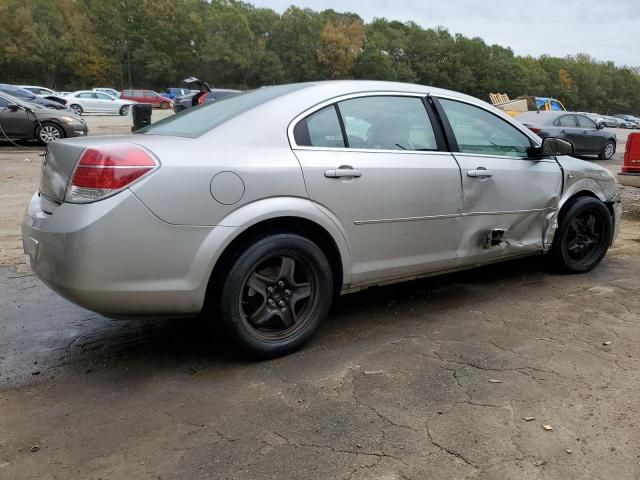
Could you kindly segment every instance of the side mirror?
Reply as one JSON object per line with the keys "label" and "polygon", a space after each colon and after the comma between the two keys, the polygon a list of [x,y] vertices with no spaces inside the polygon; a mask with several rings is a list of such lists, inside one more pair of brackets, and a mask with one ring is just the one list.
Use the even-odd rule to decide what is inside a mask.
{"label": "side mirror", "polygon": [[569,140],[561,138],[549,137],[543,138],[542,146],[538,147],[532,147],[528,149],[528,156],[531,158],[537,158],[561,155],[572,155],[575,151],[574,143]]}
{"label": "side mirror", "polygon": [[8,103],[7,108],[10,110],[15,112],[16,111],[20,108],[17,104],[13,103]]}
{"label": "side mirror", "polygon": [[596,125],[598,130],[601,130],[605,128],[605,126],[603,122],[597,122],[597,124]]}
{"label": "side mirror", "polygon": [[548,137],[548,138],[543,139],[542,147],[542,151],[543,155],[547,156],[566,155],[570,155],[575,152],[575,148],[573,142],[569,140],[561,138]]}

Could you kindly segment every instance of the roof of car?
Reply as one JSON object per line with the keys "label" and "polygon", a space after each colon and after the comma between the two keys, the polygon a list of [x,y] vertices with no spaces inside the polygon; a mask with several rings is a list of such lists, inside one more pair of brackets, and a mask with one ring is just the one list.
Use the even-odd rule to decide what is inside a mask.
{"label": "roof of car", "polygon": [[528,111],[530,112],[525,112],[515,117],[519,122],[524,123],[530,123],[541,124],[550,122],[554,120],[559,117],[566,115],[577,115],[588,116],[583,113],[578,112],[562,111]]}

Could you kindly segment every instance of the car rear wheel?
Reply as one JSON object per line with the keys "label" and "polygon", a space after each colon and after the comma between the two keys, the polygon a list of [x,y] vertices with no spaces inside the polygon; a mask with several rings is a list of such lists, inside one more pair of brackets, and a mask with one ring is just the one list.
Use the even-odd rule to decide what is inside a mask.
{"label": "car rear wheel", "polygon": [[298,349],[311,338],[327,315],[331,305],[333,294],[332,272],[326,257],[318,246],[306,238],[293,234],[276,234],[254,242],[236,259],[223,284],[220,304],[223,324],[236,342],[243,350],[253,356],[265,358],[283,355]]}
{"label": "car rear wheel", "polygon": [[129,114],[128,113],[130,109],[130,105],[124,105],[120,108],[119,113],[121,116],[125,116]]}
{"label": "car rear wheel", "polygon": [[83,111],[83,109],[80,105],[76,104],[73,104],[68,107],[77,115],[82,115]]}
{"label": "car rear wheel", "polygon": [[552,253],[558,266],[566,272],[577,273],[588,272],[598,265],[605,255],[611,243],[613,231],[612,217],[606,205],[598,199],[591,197],[580,197],[571,203],[563,215],[554,239]]}
{"label": "car rear wheel", "polygon": [[164,110],[168,109],[170,106],[171,105],[167,102],[161,102],[160,104],[160,108]]}
{"label": "car rear wheel", "polygon": [[46,145],[51,142],[65,137],[64,132],[61,127],[53,123],[49,122],[45,122],[40,125],[36,130],[36,137],[41,143]]}
{"label": "car rear wheel", "polygon": [[605,145],[602,151],[599,155],[599,159],[602,160],[610,160],[614,154],[615,152],[615,143],[611,141],[608,141]]}

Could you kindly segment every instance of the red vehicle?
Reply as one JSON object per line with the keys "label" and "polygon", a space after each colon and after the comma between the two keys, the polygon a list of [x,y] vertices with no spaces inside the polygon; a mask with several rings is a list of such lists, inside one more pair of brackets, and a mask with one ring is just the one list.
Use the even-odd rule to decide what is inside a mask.
{"label": "red vehicle", "polygon": [[632,133],[628,136],[624,158],[624,163],[621,171],[618,175],[619,182],[623,185],[630,186],[640,187],[640,133]]}
{"label": "red vehicle", "polygon": [[124,90],[121,92],[120,99],[133,100],[139,103],[147,103],[156,108],[167,109],[173,107],[173,100],[151,90],[136,90]]}

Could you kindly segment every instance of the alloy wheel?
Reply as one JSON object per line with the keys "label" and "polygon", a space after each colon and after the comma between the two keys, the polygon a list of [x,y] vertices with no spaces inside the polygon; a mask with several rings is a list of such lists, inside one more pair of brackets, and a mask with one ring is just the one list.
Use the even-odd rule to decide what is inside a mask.
{"label": "alloy wheel", "polygon": [[604,152],[604,156],[607,160],[611,158],[615,152],[615,148],[613,144],[612,143],[608,143],[605,148]]}
{"label": "alloy wheel", "polygon": [[569,224],[567,234],[565,238],[565,246],[568,256],[573,260],[577,262],[589,262],[593,256],[597,253],[602,244],[605,233],[605,227],[603,219],[595,212],[587,210],[587,211],[573,218]]}
{"label": "alloy wheel", "polygon": [[41,141],[46,144],[59,139],[62,137],[60,131],[57,127],[50,125],[46,125],[41,128],[39,135]]}
{"label": "alloy wheel", "polygon": [[318,298],[317,288],[318,278],[311,266],[300,256],[287,252],[286,254],[274,255],[260,261],[247,277],[241,290],[240,309],[242,320],[254,336],[262,340],[279,340],[289,337],[304,327],[308,321]]}

